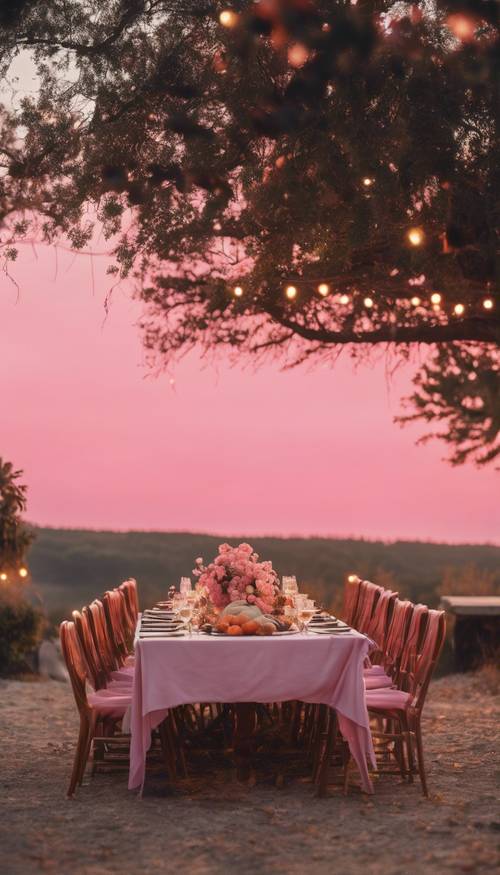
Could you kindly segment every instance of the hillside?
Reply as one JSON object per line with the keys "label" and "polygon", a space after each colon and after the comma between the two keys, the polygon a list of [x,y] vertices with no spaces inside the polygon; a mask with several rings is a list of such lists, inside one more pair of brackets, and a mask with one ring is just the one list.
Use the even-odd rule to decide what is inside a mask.
{"label": "hillside", "polygon": [[[465,591],[493,591],[500,587],[500,547],[485,545],[454,545],[404,541],[389,543],[357,539],[297,538],[242,538],[226,539],[233,543],[248,539],[261,556],[272,561],[279,574],[295,573],[303,589],[326,604],[337,603],[346,574],[353,572],[397,589],[402,596],[433,605],[437,603],[439,586]],[[29,559],[34,585],[51,617],[57,621],[101,592],[132,576],[138,579],[142,603],[150,603],[165,595],[169,586],[178,583],[181,575],[190,574],[196,556],[210,560],[225,537],[191,533],[133,532],[120,533],[107,531],[39,529]]]}

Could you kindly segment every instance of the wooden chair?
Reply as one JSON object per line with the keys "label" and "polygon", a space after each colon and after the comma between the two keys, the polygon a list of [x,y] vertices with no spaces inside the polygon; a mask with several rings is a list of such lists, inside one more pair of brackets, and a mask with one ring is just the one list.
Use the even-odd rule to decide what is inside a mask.
{"label": "wooden chair", "polygon": [[367,691],[366,700],[369,713],[378,719],[382,718],[386,723],[386,728],[382,730],[377,729],[372,732],[374,739],[393,742],[400,751],[404,748],[407,760],[400,759],[401,770],[412,782],[415,771],[419,774],[423,794],[428,797],[428,787],[424,760],[421,724],[421,717],[430,681],[445,640],[446,628],[444,611],[429,610],[422,647],[415,660],[415,668],[409,667],[400,680],[408,689],[386,689]]}
{"label": "wooden chair", "polygon": [[105,689],[98,690],[88,694],[87,689],[88,672],[86,663],[83,659],[75,624],[65,620],[60,627],[60,636],[62,652],[67,667],[80,720],[80,725],[72,772],[67,793],[68,797],[73,796],[78,784],[81,785],[92,745],[99,741],[108,744],[117,741],[123,746],[126,737],[116,733],[116,725],[122,718],[131,701],[130,693],[111,692]]}

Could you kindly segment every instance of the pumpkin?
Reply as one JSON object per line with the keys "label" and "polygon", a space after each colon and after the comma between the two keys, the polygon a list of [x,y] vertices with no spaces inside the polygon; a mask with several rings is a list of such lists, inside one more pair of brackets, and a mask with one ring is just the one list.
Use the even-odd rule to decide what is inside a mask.
{"label": "pumpkin", "polygon": [[223,610],[222,615],[224,618],[229,615],[235,617],[245,614],[248,619],[254,619],[263,615],[259,608],[254,605],[250,605],[245,601],[239,600],[231,603]]}

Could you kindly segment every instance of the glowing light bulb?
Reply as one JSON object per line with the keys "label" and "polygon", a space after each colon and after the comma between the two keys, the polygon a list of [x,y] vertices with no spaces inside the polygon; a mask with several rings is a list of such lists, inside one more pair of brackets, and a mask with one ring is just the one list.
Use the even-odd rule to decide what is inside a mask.
{"label": "glowing light bulb", "polygon": [[221,12],[219,16],[219,21],[224,27],[231,28],[235,27],[238,21],[239,17],[237,13],[232,10],[228,9]]}
{"label": "glowing light bulb", "polygon": [[329,292],[329,285],[326,283],[320,283],[318,287],[318,291],[320,295],[325,296],[327,296]]}
{"label": "glowing light bulb", "polygon": [[4,572],[3,571],[0,575],[0,580],[5,581],[7,580],[7,574]]}
{"label": "glowing light bulb", "polygon": [[411,298],[411,304],[414,306],[419,306],[421,302],[421,299],[417,296],[415,296]]}
{"label": "glowing light bulb", "polygon": [[412,246],[418,246],[422,244],[424,238],[424,234],[420,228],[411,228],[407,233],[407,237]]}
{"label": "glowing light bulb", "polygon": [[344,305],[348,304],[350,299],[349,300],[349,296],[346,294],[342,294],[340,297],[340,303]]}
{"label": "glowing light bulb", "polygon": [[455,36],[463,42],[468,42],[473,41],[477,27],[476,22],[462,14],[452,14],[446,19],[446,23]]}
{"label": "glowing light bulb", "polygon": [[26,578],[28,575],[28,571],[25,567],[21,567],[19,570],[19,576],[23,578]]}
{"label": "glowing light bulb", "polygon": [[348,576],[348,580],[350,583],[354,583],[358,581],[359,581],[359,577],[355,574],[351,574]]}
{"label": "glowing light bulb", "polygon": [[292,300],[296,298],[297,294],[297,289],[294,285],[291,285],[287,286],[285,291],[286,297],[290,300]]}
{"label": "glowing light bulb", "polygon": [[243,294],[243,288],[240,286],[238,285],[234,287],[233,292],[236,297],[241,297]]}
{"label": "glowing light bulb", "polygon": [[370,187],[373,183],[374,181],[372,178],[368,177],[364,177],[362,181],[363,181],[363,185],[366,187]]}
{"label": "glowing light bulb", "polygon": [[464,305],[460,303],[459,303],[455,305],[454,310],[455,315],[461,315],[464,313],[465,309]]}
{"label": "glowing light bulb", "polygon": [[299,68],[305,64],[308,59],[309,55],[308,49],[303,45],[299,43],[295,43],[288,49],[288,61],[289,65],[295,68]]}
{"label": "glowing light bulb", "polygon": [[435,305],[440,304],[440,303],[442,299],[441,295],[438,293],[433,293],[431,296],[431,303]]}
{"label": "glowing light bulb", "polygon": [[494,303],[492,299],[488,298],[483,300],[483,308],[487,310],[489,310],[493,309]]}
{"label": "glowing light bulb", "polygon": [[369,297],[366,297],[363,302],[365,307],[368,308],[374,307],[373,306],[373,299]]}

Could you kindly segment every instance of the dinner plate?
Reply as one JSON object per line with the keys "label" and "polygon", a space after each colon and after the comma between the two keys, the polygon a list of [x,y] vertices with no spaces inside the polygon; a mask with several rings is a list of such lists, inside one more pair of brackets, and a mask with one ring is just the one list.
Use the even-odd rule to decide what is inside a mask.
{"label": "dinner plate", "polygon": [[347,627],[340,627],[320,629],[316,628],[310,628],[309,631],[314,634],[333,635],[340,634],[352,631],[351,628],[346,626]]}
{"label": "dinner plate", "polygon": [[176,637],[186,637],[186,632],[182,631],[145,631],[139,633],[139,639],[144,639],[153,638],[160,639]]}

